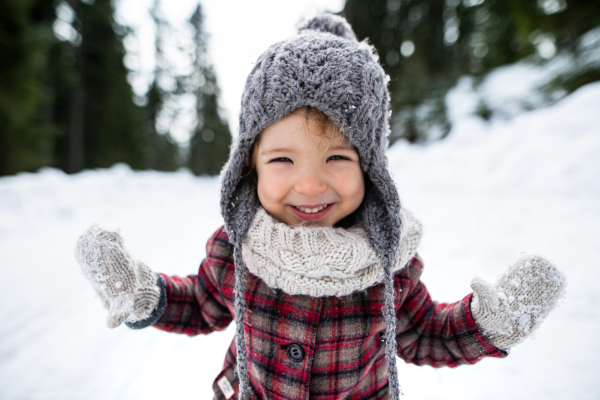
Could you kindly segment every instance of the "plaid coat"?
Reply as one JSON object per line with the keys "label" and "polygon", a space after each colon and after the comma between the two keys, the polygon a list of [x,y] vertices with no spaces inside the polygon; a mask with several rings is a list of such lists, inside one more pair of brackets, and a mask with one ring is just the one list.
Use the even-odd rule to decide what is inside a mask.
{"label": "plaid coat", "polygon": [[[250,385],[250,399],[350,399],[387,399],[388,384],[382,336],[386,330],[383,315],[383,283],[344,297],[313,297],[301,295],[289,295],[280,290],[268,287],[262,280],[248,272],[245,291],[246,309],[244,318]],[[454,304],[440,304],[432,301],[426,288],[419,280],[424,265],[417,254],[405,267],[394,275],[398,356],[407,362],[438,367],[476,363],[484,357],[505,357],[506,353],[490,344],[475,324],[469,308],[471,294]],[[190,335],[205,334],[226,328],[233,321],[235,280],[232,245],[222,227],[207,242],[207,256],[200,266],[198,274],[184,278],[161,275],[166,281],[167,308],[154,327],[167,331]],[[236,354],[235,341],[232,341],[225,358],[223,369],[213,384],[216,399],[227,399],[217,382],[225,376],[236,392],[231,398],[237,399]]]}

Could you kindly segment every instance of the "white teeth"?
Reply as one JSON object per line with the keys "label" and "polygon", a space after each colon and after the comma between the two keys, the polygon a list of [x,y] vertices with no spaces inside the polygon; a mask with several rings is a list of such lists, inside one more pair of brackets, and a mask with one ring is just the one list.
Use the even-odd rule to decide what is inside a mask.
{"label": "white teeth", "polygon": [[322,210],[328,206],[329,205],[324,205],[314,208],[306,208],[298,206],[294,206],[294,207],[302,212],[307,213],[315,213]]}

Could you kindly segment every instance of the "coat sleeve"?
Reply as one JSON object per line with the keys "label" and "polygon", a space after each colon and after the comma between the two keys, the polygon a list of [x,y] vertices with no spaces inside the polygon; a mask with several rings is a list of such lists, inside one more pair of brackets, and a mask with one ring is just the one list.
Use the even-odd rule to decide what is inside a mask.
{"label": "coat sleeve", "polygon": [[408,275],[418,273],[416,279],[412,279],[411,289],[397,313],[397,331],[396,335],[398,355],[407,362],[419,365],[429,365],[437,368],[446,366],[451,367],[456,367],[463,364],[473,364],[485,357],[505,358],[508,353],[493,346],[485,337],[475,323],[470,310],[470,304],[472,293],[456,303],[439,303],[432,301],[429,293],[425,286],[418,278],[422,269],[422,262],[418,255],[409,262]]}
{"label": "coat sleeve", "polygon": [[231,322],[233,318],[232,314],[224,297],[217,276],[220,270],[230,268],[234,262],[228,257],[230,253],[230,245],[224,232],[220,228],[207,243],[207,256],[201,264],[197,275],[191,275],[184,278],[160,274],[165,283],[166,307],[160,318],[153,326],[165,331],[190,335],[204,334],[225,329]]}

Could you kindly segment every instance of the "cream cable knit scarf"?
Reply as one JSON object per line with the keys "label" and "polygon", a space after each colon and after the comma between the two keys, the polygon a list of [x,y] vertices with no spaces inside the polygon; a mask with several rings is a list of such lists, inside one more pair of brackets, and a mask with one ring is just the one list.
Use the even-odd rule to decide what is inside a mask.
{"label": "cream cable knit scarf", "polygon": [[[384,271],[377,254],[370,244],[363,227],[355,226],[348,229],[327,227],[299,227],[293,228],[271,216],[261,207],[257,212],[249,229],[243,240],[242,247],[243,258],[250,272],[260,278],[271,288],[278,288],[291,295],[309,295],[314,297],[329,296],[343,296],[367,288],[383,281]],[[400,242],[393,267],[393,272],[400,270],[414,256],[422,234],[422,225],[411,212],[403,208],[401,211],[402,231]]]}

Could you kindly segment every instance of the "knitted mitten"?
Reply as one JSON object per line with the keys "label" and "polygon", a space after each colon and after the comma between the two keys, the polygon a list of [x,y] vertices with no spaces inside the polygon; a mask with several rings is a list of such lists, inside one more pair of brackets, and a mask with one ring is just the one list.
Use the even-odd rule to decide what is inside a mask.
{"label": "knitted mitten", "polygon": [[79,239],[75,248],[75,256],[84,274],[100,297],[105,307],[108,311],[107,324],[110,328],[115,328],[125,321],[130,322],[140,321],[149,317],[158,304],[161,292],[157,281],[158,277],[151,269],[144,264],[132,258],[125,249],[123,240],[118,232],[105,230],[93,224]]}
{"label": "knitted mitten", "polygon": [[538,328],[542,321],[554,307],[564,293],[566,285],[566,278],[552,263],[538,256],[526,256],[517,261],[493,286],[476,276],[472,281],[471,286],[475,293],[471,301],[471,311],[476,323],[481,329],[488,340],[496,347],[505,350],[522,341],[529,336]]}

